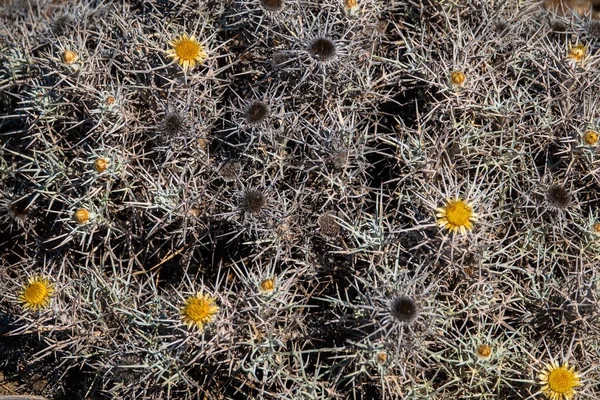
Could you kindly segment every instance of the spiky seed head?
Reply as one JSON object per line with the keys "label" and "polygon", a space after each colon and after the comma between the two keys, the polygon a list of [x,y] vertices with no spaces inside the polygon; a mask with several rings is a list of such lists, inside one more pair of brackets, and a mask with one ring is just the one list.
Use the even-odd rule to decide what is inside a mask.
{"label": "spiky seed head", "polygon": [[277,67],[283,64],[287,61],[288,61],[289,57],[287,54],[281,51],[280,51],[273,53],[271,61],[272,66]]}
{"label": "spiky seed head", "polygon": [[105,158],[99,158],[95,160],[94,165],[94,170],[99,173],[101,173],[103,172],[108,168],[109,162],[110,161]]}
{"label": "spiky seed head", "polygon": [[75,211],[74,215],[74,219],[76,223],[80,224],[84,224],[88,222],[89,220],[90,215],[89,211],[83,208],[80,208]]}
{"label": "spiky seed head", "polygon": [[465,76],[464,72],[460,71],[456,70],[458,71],[453,71],[451,74],[451,81],[454,85],[461,86],[465,83],[466,79],[466,74]]}
{"label": "spiky seed head", "polygon": [[48,306],[55,289],[48,279],[37,276],[39,277],[28,278],[28,283],[24,285],[19,295],[19,300],[25,309],[30,309],[34,310],[42,309]]}
{"label": "spiky seed head", "polygon": [[70,65],[76,62],[79,58],[78,54],[76,52],[69,50],[65,50],[62,55],[62,59],[65,64]]}
{"label": "spiky seed head", "polygon": [[566,33],[569,27],[562,19],[556,18],[557,19],[552,19],[550,22],[550,26],[553,32],[556,33]]}
{"label": "spiky seed head", "polygon": [[239,162],[232,161],[228,161],[220,168],[219,172],[222,179],[226,182],[231,182],[236,180],[240,172],[241,166]]}
{"label": "spiky seed head", "polygon": [[318,220],[318,224],[320,229],[320,233],[324,236],[330,238],[334,238],[340,235],[341,228],[338,222],[334,216],[330,214],[322,214]]}
{"label": "spiky seed head", "polygon": [[477,354],[480,359],[486,360],[490,358],[492,353],[492,351],[491,347],[487,344],[481,344],[477,349]]}
{"label": "spiky seed head", "polygon": [[398,321],[402,323],[410,323],[417,317],[419,312],[418,307],[416,303],[412,298],[405,296],[401,296],[393,299],[390,306],[390,312],[393,317]]}
{"label": "spiky seed head", "polygon": [[273,291],[274,287],[274,279],[270,278],[262,281],[261,280],[260,287],[261,291],[265,293],[267,293]]}
{"label": "spiky seed head", "polygon": [[550,186],[547,190],[546,195],[546,200],[550,206],[559,209],[564,209],[570,206],[572,201],[572,197],[569,191],[563,185],[555,184]]}
{"label": "spiky seed head", "polygon": [[74,23],[73,18],[68,15],[61,15],[54,20],[51,26],[51,28],[54,34],[59,35],[60,35],[66,32],[69,27]]}
{"label": "spiky seed head", "polygon": [[586,55],[587,47],[580,43],[574,46],[571,44],[569,44],[569,52],[567,57],[572,59],[578,62],[580,62],[584,59]]}
{"label": "spiky seed head", "polygon": [[584,134],[584,142],[588,145],[594,145],[597,143],[599,136],[598,132],[594,130],[587,130]]}
{"label": "spiky seed head", "polygon": [[190,38],[186,33],[170,41],[171,48],[167,52],[167,56],[171,58],[182,66],[185,72],[195,67],[196,63],[202,65],[209,55],[204,50],[205,48],[197,41],[193,35]]}
{"label": "spiky seed head", "polygon": [[267,103],[260,101],[252,101],[247,107],[245,113],[245,118],[248,124],[256,124],[261,122],[265,120],[269,116],[270,110],[269,106]]}
{"label": "spiky seed head", "polygon": [[334,150],[327,159],[327,164],[333,168],[337,170],[343,169],[346,165],[348,161],[349,156],[347,151],[343,150]]}
{"label": "spiky seed head", "polygon": [[242,196],[241,203],[241,208],[246,212],[252,214],[256,214],[260,213],[263,209],[266,203],[266,198],[263,192],[257,189],[249,189],[244,192]]}
{"label": "spiky seed head", "polygon": [[263,8],[264,9],[268,11],[274,12],[282,10],[284,5],[284,0],[260,0],[260,3]]}
{"label": "spiky seed head", "polygon": [[315,39],[309,44],[308,50],[310,55],[315,59],[320,62],[324,62],[329,61],[336,57],[337,53],[336,45],[331,39],[323,37]]}
{"label": "spiky seed head", "polygon": [[204,330],[204,325],[213,321],[214,321],[216,313],[219,311],[219,307],[215,303],[216,299],[199,291],[197,294],[186,299],[180,310],[181,317],[185,325],[187,325],[189,329],[195,326],[200,330]]}
{"label": "spiky seed head", "polygon": [[19,199],[17,200],[8,202],[6,205],[7,211],[10,217],[14,219],[23,221],[28,217],[29,213],[28,204],[25,199]]}
{"label": "spiky seed head", "polygon": [[183,131],[185,126],[186,120],[185,116],[178,112],[170,112],[165,115],[162,126],[164,132],[168,135],[175,135]]}
{"label": "spiky seed head", "polygon": [[552,361],[545,365],[543,370],[539,375],[539,384],[542,386],[541,391],[548,400],[571,400],[574,396],[576,392],[574,388],[582,386],[580,374],[575,371],[574,367],[568,367],[568,362],[564,362],[562,366],[556,361]]}

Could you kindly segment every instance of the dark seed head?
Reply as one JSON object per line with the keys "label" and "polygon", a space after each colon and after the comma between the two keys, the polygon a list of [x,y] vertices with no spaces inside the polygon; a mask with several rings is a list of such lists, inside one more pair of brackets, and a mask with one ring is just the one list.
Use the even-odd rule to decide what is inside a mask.
{"label": "dark seed head", "polygon": [[75,23],[72,17],[68,15],[61,15],[54,20],[51,25],[52,32],[57,35],[65,34],[72,26]]}
{"label": "dark seed head", "polygon": [[554,34],[555,33],[566,33],[569,27],[565,21],[558,19],[554,19],[550,21],[550,26]]}
{"label": "dark seed head", "polygon": [[272,55],[272,58],[271,63],[273,67],[278,67],[282,65],[287,62],[289,58],[287,54],[283,52],[277,52]]}
{"label": "dark seed head", "polygon": [[414,300],[408,297],[402,296],[394,299],[391,304],[391,315],[399,321],[399,322],[408,323],[412,322],[418,315],[418,309],[417,305]]}
{"label": "dark seed head", "polygon": [[335,43],[331,40],[327,38],[317,38],[310,43],[308,50],[311,56],[317,60],[323,62],[328,61],[332,59],[336,56],[336,47]]}
{"label": "dark seed head", "polygon": [[264,193],[257,189],[248,189],[243,195],[241,201],[241,206],[243,210],[251,214],[256,214],[260,213],[263,209],[266,203],[266,199]]}
{"label": "dark seed head", "polygon": [[24,198],[19,200],[13,201],[7,204],[7,211],[11,217],[17,220],[23,220],[27,218],[29,214],[28,203]]}
{"label": "dark seed head", "polygon": [[186,122],[185,117],[181,114],[176,112],[172,112],[167,114],[166,115],[163,122],[163,129],[165,134],[171,135],[175,135],[183,131]]}
{"label": "dark seed head", "polygon": [[546,199],[549,204],[555,208],[564,209],[571,205],[572,198],[570,193],[564,186],[556,184],[549,187],[546,194]]}
{"label": "dark seed head", "polygon": [[250,103],[247,108],[245,114],[246,121],[251,124],[255,124],[259,123],[263,121],[268,117],[269,113],[269,105],[261,101],[255,101]]}
{"label": "dark seed head", "polygon": [[337,237],[340,233],[340,226],[334,216],[329,214],[324,214],[319,217],[318,222],[321,234],[327,237],[332,238]]}
{"label": "dark seed head", "polygon": [[260,3],[263,8],[268,11],[279,11],[283,8],[284,4],[284,0],[260,0]]}
{"label": "dark seed head", "polygon": [[235,181],[239,173],[241,168],[241,163],[234,161],[229,161],[223,165],[219,171],[222,179],[226,182],[230,182]]}
{"label": "dark seed head", "polygon": [[348,152],[344,150],[336,150],[331,153],[327,159],[327,165],[336,170],[340,170],[344,168],[347,164],[348,160]]}

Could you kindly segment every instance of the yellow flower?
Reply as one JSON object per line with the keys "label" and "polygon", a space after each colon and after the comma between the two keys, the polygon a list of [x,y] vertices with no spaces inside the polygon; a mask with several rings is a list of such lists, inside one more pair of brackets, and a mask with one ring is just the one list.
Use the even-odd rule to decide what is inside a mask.
{"label": "yellow flower", "polygon": [[25,309],[30,309],[35,310],[44,308],[48,306],[50,302],[50,299],[54,292],[53,286],[48,279],[39,277],[29,278],[27,284],[25,284],[18,298]]}
{"label": "yellow flower", "polygon": [[597,143],[599,136],[599,135],[596,131],[592,130],[587,130],[584,134],[584,142],[588,145],[593,145]]}
{"label": "yellow flower", "polygon": [[75,63],[79,58],[78,54],[73,51],[69,50],[64,50],[62,58],[64,63],[69,65]]}
{"label": "yellow flower", "polygon": [[568,362],[565,362],[561,367],[556,361],[552,361],[545,365],[544,369],[539,375],[539,384],[542,385],[541,391],[548,400],[571,400],[575,393],[573,388],[581,386],[580,375],[574,371],[574,367],[568,368]]}
{"label": "yellow flower", "polygon": [[84,224],[88,222],[90,215],[89,211],[83,208],[77,209],[74,215],[74,219],[79,225]]}
{"label": "yellow flower", "polygon": [[187,34],[183,34],[182,36],[175,39],[170,42],[172,49],[167,50],[167,55],[177,61],[182,65],[183,69],[187,70],[195,67],[196,62],[202,65],[208,56],[204,51],[204,47],[197,41],[193,35],[189,38]]}
{"label": "yellow flower", "polygon": [[274,279],[265,279],[260,283],[260,287],[261,291],[266,293],[270,292],[274,290]]}
{"label": "yellow flower", "polygon": [[104,158],[99,158],[95,160],[94,165],[94,169],[97,171],[95,172],[101,173],[105,171],[108,168],[109,160],[108,160]]}
{"label": "yellow flower", "polygon": [[198,329],[203,330],[205,324],[213,321],[215,314],[219,311],[219,307],[213,304],[216,299],[211,297],[207,294],[203,294],[202,292],[198,292],[196,296],[189,297],[184,303],[181,309],[181,313],[184,324],[191,328],[195,325]]}
{"label": "yellow flower", "polygon": [[471,230],[473,226],[472,223],[477,221],[477,214],[472,210],[472,205],[458,198],[455,199],[449,198],[445,206],[436,209],[436,216],[438,217],[437,224],[441,227],[445,228],[452,232],[460,231],[461,234],[465,234],[467,230]]}
{"label": "yellow flower", "polygon": [[575,61],[580,62],[585,58],[586,54],[587,47],[582,44],[578,44],[574,46],[573,47],[570,43],[569,46],[569,53],[567,57],[570,58],[574,59]]}
{"label": "yellow flower", "polygon": [[483,360],[487,360],[491,357],[492,351],[491,347],[487,344],[481,344],[477,349],[477,354],[479,358]]}
{"label": "yellow flower", "polygon": [[466,75],[461,71],[453,71],[451,75],[451,79],[452,83],[458,86],[461,86],[465,83],[466,79]]}

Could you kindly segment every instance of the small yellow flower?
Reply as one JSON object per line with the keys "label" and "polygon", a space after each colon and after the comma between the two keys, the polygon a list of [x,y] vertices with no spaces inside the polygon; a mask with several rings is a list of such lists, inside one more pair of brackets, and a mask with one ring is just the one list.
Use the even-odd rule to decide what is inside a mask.
{"label": "small yellow flower", "polygon": [[582,44],[578,44],[574,46],[570,44],[569,45],[569,52],[567,57],[572,59],[578,62],[580,62],[584,59],[586,55],[587,47]]}
{"label": "small yellow flower", "polygon": [[83,208],[82,208],[75,210],[74,216],[74,220],[79,224],[84,224],[88,222],[90,215],[89,211]]}
{"label": "small yellow flower", "polygon": [[211,297],[207,294],[203,294],[202,292],[198,292],[196,296],[193,296],[186,299],[180,311],[184,324],[191,328],[195,325],[198,329],[203,330],[205,324],[213,321],[217,312],[219,311],[219,307],[213,304],[216,299]]}
{"label": "small yellow flower", "polygon": [[587,130],[584,134],[584,142],[588,145],[593,145],[597,143],[599,136],[598,132],[597,132],[593,130]]}
{"label": "small yellow flower", "polygon": [[350,15],[355,15],[357,14],[359,10],[359,6],[357,0],[345,0],[344,3],[345,7],[347,11]]}
{"label": "small yellow flower", "polygon": [[544,366],[544,370],[539,374],[539,384],[542,385],[541,391],[548,400],[571,400],[575,393],[574,388],[581,386],[581,377],[578,373],[574,371],[574,367],[568,368],[568,362],[565,362],[561,367],[556,361],[552,361]]}
{"label": "small yellow flower", "polygon": [[262,292],[267,293],[273,291],[274,287],[274,280],[272,279],[264,279],[260,284],[260,288]]}
{"label": "small yellow flower", "polygon": [[53,286],[48,279],[39,277],[29,278],[27,284],[25,284],[18,298],[25,309],[38,310],[47,307],[54,292]]}
{"label": "small yellow flower", "polygon": [[76,62],[79,58],[78,54],[73,51],[69,50],[65,50],[62,57],[64,63],[68,65],[70,65]]}
{"label": "small yellow flower", "polygon": [[477,352],[477,354],[479,358],[483,360],[487,360],[491,357],[492,351],[491,347],[487,344],[482,344],[478,347]]}
{"label": "small yellow flower", "polygon": [[101,173],[105,171],[108,167],[109,162],[107,159],[103,158],[99,158],[95,160],[94,164],[94,168],[96,172]]}
{"label": "small yellow flower", "polygon": [[444,206],[436,209],[437,224],[441,227],[453,232],[460,231],[461,234],[465,234],[467,230],[471,230],[473,226],[473,222],[478,222],[478,215],[474,212],[471,204],[459,198],[449,198]]}
{"label": "small yellow flower", "polygon": [[387,361],[387,353],[384,351],[380,351],[376,356],[376,360],[378,364],[385,364]]}
{"label": "small yellow flower", "polygon": [[193,35],[190,38],[187,34],[183,34],[182,36],[175,39],[170,42],[172,49],[167,50],[167,55],[177,61],[178,61],[185,71],[194,67],[196,63],[203,64],[208,57],[207,53],[204,51],[204,47],[197,41]]}
{"label": "small yellow flower", "polygon": [[461,86],[465,83],[466,79],[466,75],[461,71],[453,71],[451,75],[451,79],[452,83],[458,86]]}

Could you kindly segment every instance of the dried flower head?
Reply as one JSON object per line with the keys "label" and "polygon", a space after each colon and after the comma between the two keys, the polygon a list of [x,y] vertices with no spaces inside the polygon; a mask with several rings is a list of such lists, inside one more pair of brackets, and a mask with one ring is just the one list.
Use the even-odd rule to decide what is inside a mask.
{"label": "dried flower head", "polygon": [[315,59],[320,62],[324,62],[332,60],[336,56],[337,52],[336,46],[334,42],[330,39],[323,37],[315,39],[309,44],[308,49],[309,54]]}
{"label": "dried flower head", "polygon": [[581,386],[580,375],[574,371],[574,367],[568,368],[568,362],[566,362],[561,366],[555,361],[551,361],[550,363],[546,364],[543,370],[539,375],[539,384],[542,385],[541,392],[550,400],[571,400],[575,393],[574,388]]}
{"label": "dried flower head", "polygon": [[76,62],[79,58],[78,54],[73,51],[69,50],[65,50],[62,55],[62,59],[65,64],[70,65]]}
{"label": "dried flower head", "polygon": [[269,116],[270,110],[269,106],[267,103],[260,101],[252,101],[247,107],[245,113],[245,117],[246,121],[250,124],[256,124],[261,122],[265,120]]}
{"label": "dried flower head", "polygon": [[75,210],[74,216],[74,220],[79,224],[84,224],[88,222],[89,220],[90,215],[89,211],[83,208],[82,208]]}
{"label": "dried flower head", "polygon": [[486,360],[490,358],[492,353],[492,351],[491,347],[487,344],[481,344],[477,349],[477,354],[480,359]]}
{"label": "dried flower head", "polygon": [[587,130],[584,134],[584,138],[583,136],[584,142],[588,145],[593,145],[597,143],[599,136],[598,132],[597,132],[593,130]]}
{"label": "dried flower head", "polygon": [[418,315],[419,310],[417,305],[415,301],[409,297],[401,296],[393,299],[390,305],[390,314],[400,322],[403,323],[409,323],[413,321]]}
{"label": "dried flower head", "polygon": [[333,238],[337,237],[340,233],[340,226],[334,216],[330,214],[324,214],[319,217],[318,222],[321,234],[326,237]]}
{"label": "dried flower head", "polygon": [[266,198],[263,192],[257,189],[247,189],[242,195],[240,207],[246,212],[252,214],[257,214],[261,212],[266,204]]}
{"label": "dried flower head", "polygon": [[547,190],[546,195],[546,200],[549,205],[554,208],[560,209],[564,209],[570,206],[572,201],[572,197],[569,191],[564,186],[559,184],[555,184],[550,186]]}
{"label": "dried flower head", "polygon": [[567,57],[579,62],[583,61],[586,55],[587,47],[580,43],[576,45],[569,44],[569,52]]}
{"label": "dried flower head", "polygon": [[196,63],[202,65],[208,57],[207,53],[204,51],[204,47],[197,41],[193,35],[190,38],[186,33],[181,36],[176,38],[169,43],[173,47],[167,51],[167,56],[172,58],[182,66],[185,71],[195,67]]}
{"label": "dried flower head", "polygon": [[234,161],[228,161],[220,168],[219,172],[222,179],[226,182],[232,182],[236,180],[240,172],[241,168],[241,163]]}
{"label": "dried flower head", "polygon": [[282,10],[282,9],[284,5],[284,0],[260,0],[261,5],[265,10],[274,12]]}
{"label": "dried flower head", "polygon": [[26,198],[20,198],[22,199],[17,199],[6,203],[6,209],[10,217],[17,221],[21,221],[22,222],[29,216],[30,212],[29,204]]}
{"label": "dried flower head", "polygon": [[451,81],[454,85],[461,86],[465,83],[466,79],[466,75],[461,71],[453,71],[451,74]]}
{"label": "dried flower head", "polygon": [[449,198],[444,206],[436,209],[437,213],[436,215],[438,219],[437,223],[440,227],[445,228],[449,231],[452,232],[460,231],[461,234],[465,234],[467,230],[471,230],[473,226],[473,222],[477,222],[479,216],[474,212],[471,204],[459,198]]}
{"label": "dried flower head", "polygon": [[34,278],[29,278],[28,283],[24,285],[23,289],[20,293],[18,298],[25,309],[30,309],[34,310],[42,309],[48,306],[54,291],[53,285],[49,281],[48,279],[40,277],[36,277]]}
{"label": "dried flower head", "polygon": [[183,321],[189,329],[195,326],[200,330],[203,330],[205,324],[212,322],[215,318],[215,314],[219,311],[219,307],[217,305],[213,304],[216,299],[211,297],[207,294],[203,294],[201,290],[194,296],[192,296],[185,300],[184,304],[181,308],[180,312]]}
{"label": "dried flower head", "polygon": [[99,158],[95,160],[94,165],[94,170],[99,173],[101,173],[105,171],[108,167],[109,163],[109,160],[105,158]]}

